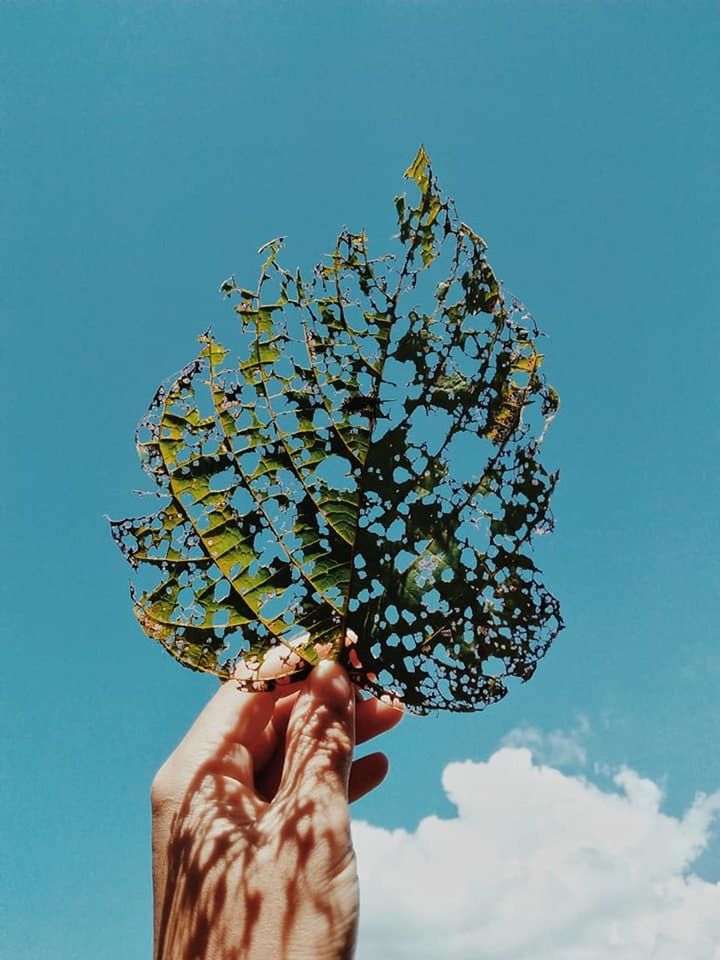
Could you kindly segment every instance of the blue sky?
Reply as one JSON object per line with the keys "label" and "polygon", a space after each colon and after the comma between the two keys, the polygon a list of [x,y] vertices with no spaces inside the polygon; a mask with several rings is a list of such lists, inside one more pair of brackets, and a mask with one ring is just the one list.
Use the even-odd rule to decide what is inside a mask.
{"label": "blue sky", "polygon": [[[0,136],[3,472],[0,517],[4,539],[0,615],[3,637],[2,807],[9,830],[3,850],[7,957],[119,960],[149,952],[150,918],[148,789],[152,775],[214,688],[211,680],[182,670],[140,633],[127,598],[127,568],[111,541],[102,515],[131,515],[139,508],[131,490],[144,485],[132,433],[158,383],[194,356],[200,331],[233,323],[216,287],[230,272],[253,283],[260,243],[287,233],[284,263],[309,268],[330,248],[342,224],[365,231],[380,249],[393,231],[392,197],[404,188],[401,175],[422,141],[461,215],[488,240],[492,264],[508,289],[523,298],[546,333],[546,369],[564,403],[545,443],[545,460],[562,470],[554,505],[558,529],[536,549],[548,583],[562,601],[567,627],[531,682],[482,715],[407,719],[385,740],[393,768],[385,787],[357,806],[356,817],[381,827],[413,829],[425,815],[453,816],[440,776],[450,761],[484,762],[513,730],[562,731],[588,758],[577,774],[597,782],[624,765],[663,786],[665,811],[679,817],[697,793],[720,789],[717,692],[720,676],[717,608],[719,561],[718,301],[720,24],[715,3],[565,2],[395,2],[4,3],[0,5]],[[720,881],[720,846],[711,840],[693,868],[708,881]]]}

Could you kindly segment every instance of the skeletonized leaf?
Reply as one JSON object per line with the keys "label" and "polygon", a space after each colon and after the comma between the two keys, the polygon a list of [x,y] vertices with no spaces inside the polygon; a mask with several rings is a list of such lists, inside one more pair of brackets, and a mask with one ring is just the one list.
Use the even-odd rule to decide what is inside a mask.
{"label": "skeletonized leaf", "polygon": [[202,336],[199,356],[158,392],[138,429],[138,448],[144,467],[167,499],[160,510],[149,516],[112,522],[112,535],[146,584],[134,593],[136,615],[143,628],[186,666],[235,677],[251,689],[298,677],[322,656],[340,657],[357,683],[376,693],[398,697],[414,711],[478,709],[505,696],[508,676],[527,680],[562,625],[557,601],[545,588],[530,553],[533,536],[551,529],[550,499],[558,474],[547,471],[538,460],[540,441],[559,401],[539,372],[544,356],[536,350],[537,328],[520,303],[507,300],[486,257],[486,243],[456,216],[453,204],[441,194],[423,147],[405,174],[419,189],[415,202],[398,196],[399,250],[371,258],[366,235],[344,232],[309,282],[278,264],[283,237],[260,247],[265,258],[256,290],[239,287],[232,276],[219,289],[234,298],[239,322],[223,346],[209,332]]}

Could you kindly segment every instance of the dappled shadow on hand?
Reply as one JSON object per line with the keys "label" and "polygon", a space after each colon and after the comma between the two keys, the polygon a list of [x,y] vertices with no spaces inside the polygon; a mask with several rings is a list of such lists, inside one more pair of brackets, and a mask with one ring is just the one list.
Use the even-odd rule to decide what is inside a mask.
{"label": "dappled shadow on hand", "polygon": [[157,960],[235,960],[313,955],[313,944],[325,945],[329,956],[352,956],[357,916],[357,887],[348,808],[342,785],[348,781],[349,748],[330,708],[324,705],[309,715],[304,728],[293,737],[293,755],[278,786],[277,771],[259,769],[250,773],[247,753],[241,744],[225,743],[196,773],[175,813],[167,847],[167,881],[158,925]]}

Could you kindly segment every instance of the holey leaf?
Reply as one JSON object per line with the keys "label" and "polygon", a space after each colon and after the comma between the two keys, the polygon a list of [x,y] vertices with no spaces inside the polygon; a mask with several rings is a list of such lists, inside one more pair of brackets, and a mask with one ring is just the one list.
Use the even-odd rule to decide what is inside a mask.
{"label": "holey leaf", "polygon": [[540,442],[559,401],[540,373],[539,332],[521,303],[507,300],[486,257],[485,241],[457,217],[453,203],[441,194],[423,148],[406,173],[416,198],[397,197],[398,248],[388,255],[372,256],[366,236],[343,230],[333,251],[307,281],[278,263],[282,239],[265,244],[258,285],[250,291],[229,278],[220,289],[234,303],[235,321],[222,343],[207,332],[197,358],[158,391],[138,429],[138,449],[145,469],[159,488],[161,508],[152,515],[112,522],[112,534],[142,581],[133,591],[137,620],[181,663],[258,689],[299,677],[322,656],[341,659],[355,682],[376,694],[399,698],[413,711],[478,709],[505,696],[508,678],[528,679],[562,625],[559,610],[530,555],[533,537],[552,528],[549,502],[557,477],[538,462]]}

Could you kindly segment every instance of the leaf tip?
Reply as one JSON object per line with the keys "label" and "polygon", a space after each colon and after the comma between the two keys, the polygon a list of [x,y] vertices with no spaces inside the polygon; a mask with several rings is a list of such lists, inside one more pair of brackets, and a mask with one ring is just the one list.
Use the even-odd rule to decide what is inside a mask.
{"label": "leaf tip", "polygon": [[427,189],[430,181],[431,167],[430,159],[423,144],[421,144],[413,161],[404,173],[404,178],[413,180],[423,192]]}

